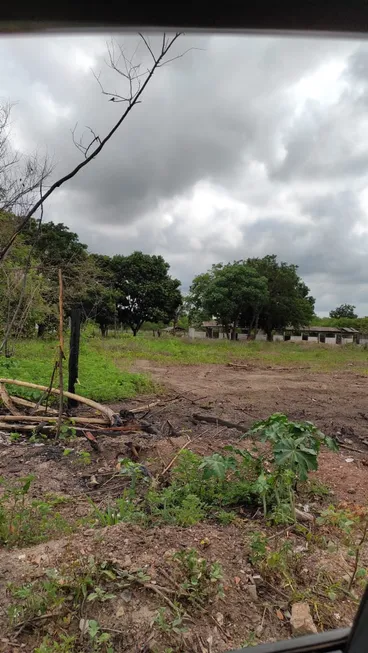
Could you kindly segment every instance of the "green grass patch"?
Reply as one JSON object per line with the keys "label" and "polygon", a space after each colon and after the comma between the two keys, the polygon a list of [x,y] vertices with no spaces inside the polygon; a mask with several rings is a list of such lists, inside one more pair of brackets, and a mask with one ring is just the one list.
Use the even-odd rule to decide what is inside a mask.
{"label": "green grass patch", "polygon": [[64,502],[63,498],[58,497],[41,500],[31,499],[28,495],[34,476],[28,476],[11,485],[4,479],[0,478],[2,493],[0,500],[0,545],[10,548],[14,546],[29,546],[72,531],[72,525],[65,521],[55,509],[59,504]]}
{"label": "green grass patch", "polygon": [[91,340],[91,346],[98,352],[113,361],[120,367],[127,366],[136,359],[146,359],[168,364],[225,364],[229,362],[256,362],[261,365],[274,367],[285,366],[298,368],[303,367],[309,368],[314,371],[328,371],[358,367],[363,374],[368,373],[367,362],[368,358],[366,349],[355,345],[335,346],[329,345],[283,342],[268,343],[263,341],[235,342],[224,340],[192,340],[170,337],[154,338],[142,332],[136,337],[126,334],[115,337]]}
{"label": "green grass patch", "polygon": [[[97,401],[107,402],[130,398],[143,393],[152,392],[155,387],[146,375],[133,373],[119,369],[113,361],[112,357],[102,350],[98,350],[89,340],[81,343],[79,366],[79,384],[76,388],[76,392],[81,395]],[[0,358],[0,373],[1,377],[14,378],[48,386],[50,381],[57,350],[57,343],[53,340],[21,340],[16,343],[15,354],[11,359]],[[16,393],[27,398],[38,399],[40,392],[18,387]],[[67,389],[67,360],[64,364],[64,389]],[[16,388],[8,387],[11,391]],[[56,379],[54,385],[58,385]]]}

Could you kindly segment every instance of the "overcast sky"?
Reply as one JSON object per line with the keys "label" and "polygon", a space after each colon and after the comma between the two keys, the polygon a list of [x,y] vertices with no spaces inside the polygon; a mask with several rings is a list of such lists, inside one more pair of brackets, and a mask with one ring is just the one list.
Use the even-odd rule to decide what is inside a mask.
{"label": "overcast sky", "polygon": [[[163,255],[186,291],[193,277],[217,262],[275,253],[283,260],[299,265],[300,273],[316,298],[316,310],[321,315],[343,302],[355,304],[360,315],[368,315],[368,43],[353,40],[212,36],[187,35],[178,39],[173,55],[193,47],[187,54],[157,71],[142,99],[98,158],[54,195],[45,206],[45,219],[66,223],[92,251],[109,254],[127,254],[134,250]],[[53,158],[57,177],[82,159],[72,142],[71,131],[77,122],[79,136],[87,125],[103,136],[113,124],[123,107],[102,95],[90,69],[99,74],[104,85],[115,92],[122,92],[124,79],[104,66],[108,35],[51,37],[2,37],[0,44],[0,85],[2,99],[17,102],[12,115],[13,137],[18,150],[46,152]],[[135,49],[137,37],[116,36],[130,54]],[[143,72],[149,61],[141,45],[135,56]]]}

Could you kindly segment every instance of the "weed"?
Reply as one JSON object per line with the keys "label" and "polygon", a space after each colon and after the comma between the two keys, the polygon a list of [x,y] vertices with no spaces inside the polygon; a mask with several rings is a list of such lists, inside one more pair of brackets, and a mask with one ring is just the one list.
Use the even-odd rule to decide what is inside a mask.
{"label": "weed", "polygon": [[366,507],[362,507],[355,505],[342,504],[338,507],[330,506],[325,510],[321,514],[317,521],[321,525],[327,524],[336,528],[343,534],[343,542],[347,549],[347,553],[353,560],[353,566],[348,585],[348,590],[351,590],[356,580],[360,581],[364,585],[368,577],[368,570],[360,565],[362,549],[367,539],[368,533],[368,511]]}
{"label": "weed", "polygon": [[[304,476],[306,469],[302,462],[304,456],[314,458],[319,450],[319,440],[324,438],[313,425],[299,425],[292,423],[292,428],[285,415],[281,418],[281,431],[278,427],[280,418],[267,420],[266,437],[273,440],[274,454],[271,462],[261,455],[257,457],[248,451],[230,445],[225,447],[223,452],[204,457],[187,450],[181,452],[171,473],[170,484],[160,489],[152,486],[150,478],[145,475],[141,465],[124,458],[120,462],[120,473],[130,479],[130,486],[114,504],[102,510],[91,502],[99,524],[106,526],[122,521],[152,525],[164,523],[186,527],[191,526],[207,517],[212,517],[225,524],[235,520],[235,513],[224,511],[232,506],[263,504],[264,517],[268,517],[276,524],[295,523],[295,486],[300,476]],[[285,429],[306,430],[306,434],[296,437],[283,435]],[[295,458],[291,451],[290,443],[286,442],[287,437],[293,443]],[[316,439],[315,452],[312,452],[312,438]],[[254,429],[256,433],[261,426],[259,422]]]}
{"label": "weed", "polygon": [[[86,562],[75,561],[63,570],[50,569],[46,571],[46,577],[18,587],[9,586],[8,591],[15,600],[11,605],[8,612],[9,619],[12,627],[16,628],[21,623],[25,622],[31,626],[38,627],[39,617],[46,614],[53,615],[55,624],[54,631],[57,638],[55,642],[44,636],[39,647],[39,653],[51,653],[56,650],[65,653],[73,652],[74,637],[68,637],[61,634],[55,628],[61,619],[61,625],[66,623],[70,625],[75,618],[74,627],[79,623],[78,611],[82,603],[88,611],[88,604],[96,602],[105,602],[115,597],[108,586],[113,582],[118,584],[118,575],[105,563],[98,563],[91,556]],[[89,638],[92,648],[87,649],[100,653],[107,653],[113,650],[109,636],[101,629],[98,623],[86,618],[82,630],[82,635]]]}
{"label": "weed", "polygon": [[217,595],[223,597],[223,586],[221,582],[223,575],[221,566],[218,562],[210,563],[205,559],[200,556],[194,548],[186,550],[180,551],[174,554],[173,559],[177,566],[178,577],[177,581],[181,589],[181,598],[185,598],[191,603],[202,605],[210,599]]}
{"label": "weed", "polygon": [[89,452],[85,451],[82,451],[78,452],[78,462],[79,462],[84,465],[87,466],[91,464],[91,455]]}
{"label": "weed", "polygon": [[130,488],[132,495],[134,495],[137,488],[138,483],[141,482],[148,484],[150,479],[145,475],[144,470],[141,464],[132,461],[128,458],[123,458],[118,461],[120,469],[120,474],[127,477],[131,479]]}
{"label": "weed", "polygon": [[255,566],[266,557],[267,551],[267,545],[268,539],[266,535],[261,532],[257,531],[252,534],[250,542],[250,562]]}
{"label": "weed", "polygon": [[176,634],[180,634],[187,631],[187,628],[183,624],[183,615],[178,608],[178,611],[174,617],[169,612],[167,608],[161,607],[158,611],[153,623],[163,632],[168,634],[172,633]]}
{"label": "weed", "polygon": [[283,413],[275,413],[267,419],[255,423],[249,433],[254,436],[260,434],[263,441],[268,441],[272,444],[274,460],[277,467],[291,470],[295,475],[296,481],[307,481],[309,471],[318,470],[318,455],[322,444],[334,451],[338,450],[335,440],[325,435],[311,422],[292,422]]}
{"label": "weed", "polygon": [[9,435],[10,441],[12,442],[16,442],[20,440],[22,436],[21,435],[20,433],[16,432],[11,432]]}
{"label": "weed", "polygon": [[113,653],[113,648],[111,645],[111,635],[108,633],[103,631],[99,623],[95,620],[91,619],[86,621],[86,632],[90,639],[92,646],[92,651],[95,653]]}
{"label": "weed", "polygon": [[71,442],[72,441],[76,439],[76,429],[73,425],[73,421],[71,420],[70,419],[70,423],[63,423],[60,427],[59,439],[62,440],[67,440]]}
{"label": "weed", "polygon": [[250,631],[246,640],[241,644],[242,648],[244,647],[245,648],[257,646],[258,642],[258,639],[256,634],[254,631]]}
{"label": "weed", "polygon": [[[205,507],[200,500],[195,494],[185,493],[185,490],[181,491],[174,487],[170,486],[159,492],[149,492],[147,496],[147,504],[151,522],[159,523],[162,522],[187,527],[195,524],[205,517],[206,513]],[[190,493],[190,487],[186,488]]]}
{"label": "weed", "polygon": [[104,602],[115,598],[115,595],[106,591],[100,587],[99,588],[98,586],[94,588],[94,591],[89,594],[88,593],[87,600],[89,602],[97,601]]}
{"label": "weed", "polygon": [[28,442],[33,444],[38,443],[44,443],[48,438],[46,434],[39,433],[35,430],[33,430],[32,433],[33,434],[29,437]]}
{"label": "weed", "polygon": [[308,479],[306,489],[308,493],[311,497],[322,498],[322,499],[331,495],[331,490],[328,486],[317,479]]}
{"label": "weed", "polygon": [[4,486],[4,492],[0,499],[0,543],[8,547],[33,544],[49,538],[55,533],[68,532],[71,526],[53,509],[61,500],[55,499],[49,501],[29,500],[28,495],[34,476],[29,476],[19,480],[18,484],[14,486],[9,485],[4,479],[0,479],[0,483]]}
{"label": "weed", "polygon": [[237,516],[237,512],[231,511],[219,510],[214,515],[216,519],[220,524],[224,525],[228,525],[232,523],[236,520]]}
{"label": "weed", "polygon": [[249,558],[252,565],[259,571],[263,578],[268,579],[273,582],[281,583],[285,586],[289,586],[293,591],[295,588],[295,574],[299,569],[301,555],[293,552],[293,542],[288,540],[283,541],[272,549],[269,544],[267,536],[261,532],[255,532],[252,536],[249,546],[250,548]]}
{"label": "weed", "polygon": [[295,493],[298,483],[307,481],[309,472],[318,469],[318,455],[322,444],[334,451],[338,450],[334,440],[320,432],[311,422],[291,422],[286,415],[275,413],[266,420],[255,423],[247,435],[260,435],[262,440],[271,443],[273,456],[271,462],[274,471],[269,471],[264,465],[254,487],[262,501],[264,516],[266,517],[270,509],[270,517],[274,523],[281,524],[295,522]]}
{"label": "weed", "polygon": [[76,636],[71,636],[65,635],[61,633],[58,637],[58,640],[52,640],[49,636],[45,636],[39,647],[34,650],[34,653],[74,653],[75,649],[74,645],[76,641]]}
{"label": "weed", "polygon": [[89,497],[89,501],[93,509],[92,516],[97,522],[102,527],[115,525],[121,522],[138,523],[144,523],[146,520],[146,514],[138,509],[133,498],[132,499],[131,491],[125,490],[122,497],[116,500],[113,505],[109,505],[104,509],[99,508]]}

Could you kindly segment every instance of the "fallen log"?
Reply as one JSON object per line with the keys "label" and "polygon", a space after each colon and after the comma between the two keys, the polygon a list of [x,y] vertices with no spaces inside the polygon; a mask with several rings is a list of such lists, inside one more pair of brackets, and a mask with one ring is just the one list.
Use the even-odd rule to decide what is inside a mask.
{"label": "fallen log", "polygon": [[[5,431],[28,434],[44,434],[46,435],[55,433],[55,424],[51,425],[47,424],[41,424],[35,425],[14,423],[12,424],[5,422],[0,422],[0,431]],[[147,434],[138,430],[136,431],[133,430],[121,432],[120,427],[112,427],[104,429],[102,428],[92,428],[88,429],[91,434],[96,434],[96,436],[106,436],[115,437],[119,436],[119,433],[126,435],[148,439],[151,437]],[[85,427],[75,426],[74,429],[76,435],[85,437]]]}
{"label": "fallen log", "polygon": [[[34,410],[34,413],[46,411],[45,407],[41,405],[37,406],[37,404],[35,403],[20,397],[18,397],[14,395],[10,395],[10,397],[14,404],[25,407],[30,408]],[[51,415],[56,415],[59,413],[56,410],[48,407],[47,411]]]}
{"label": "fallen log", "polygon": [[195,413],[192,416],[193,419],[197,421],[201,421],[209,423],[236,429],[244,434],[246,432],[246,428],[238,423],[234,423],[223,419],[218,417],[207,415],[202,415]]}
{"label": "fallen log", "polygon": [[5,387],[1,382],[0,384],[0,398],[2,401],[4,405],[10,412],[12,416],[15,416],[20,414],[20,413],[15,406]]}
{"label": "fallen log", "polygon": [[[109,408],[99,403],[92,400],[67,391],[63,391],[64,396],[75,400],[97,410],[104,415],[105,415],[112,426],[120,422],[120,417]],[[22,387],[26,387],[38,390],[50,392],[52,394],[60,395],[60,390],[57,388],[49,388],[46,386],[18,380],[5,378],[0,378],[0,384],[9,384]]]}
{"label": "fallen log", "polygon": [[[44,422],[48,423],[52,423],[57,422],[58,416],[44,416],[24,415],[20,415],[19,412],[15,418],[23,422],[27,422],[40,423]],[[107,420],[102,418],[84,417],[70,417],[65,416],[65,419],[69,420],[70,427],[73,427],[74,423],[87,424],[97,424],[102,426],[107,425]],[[15,415],[1,415],[0,419],[7,422],[11,422],[14,421]]]}
{"label": "fallen log", "polygon": [[[0,430],[5,430],[13,432],[34,431],[37,425],[23,424],[3,422],[0,422]],[[54,426],[45,425],[40,428],[45,429],[49,430],[54,429]],[[2,415],[1,418],[3,417]]]}

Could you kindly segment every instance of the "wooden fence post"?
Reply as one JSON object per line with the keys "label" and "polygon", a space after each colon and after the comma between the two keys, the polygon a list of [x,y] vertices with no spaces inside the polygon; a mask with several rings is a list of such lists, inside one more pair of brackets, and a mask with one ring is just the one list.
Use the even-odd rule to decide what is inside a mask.
{"label": "wooden fence post", "polygon": [[[71,326],[70,341],[69,364],[68,391],[74,394],[75,392],[75,384],[78,378],[79,351],[80,347],[81,310],[77,308],[73,308],[71,312]],[[68,408],[72,408],[78,406],[78,402],[76,400],[69,398],[68,401]]]}

